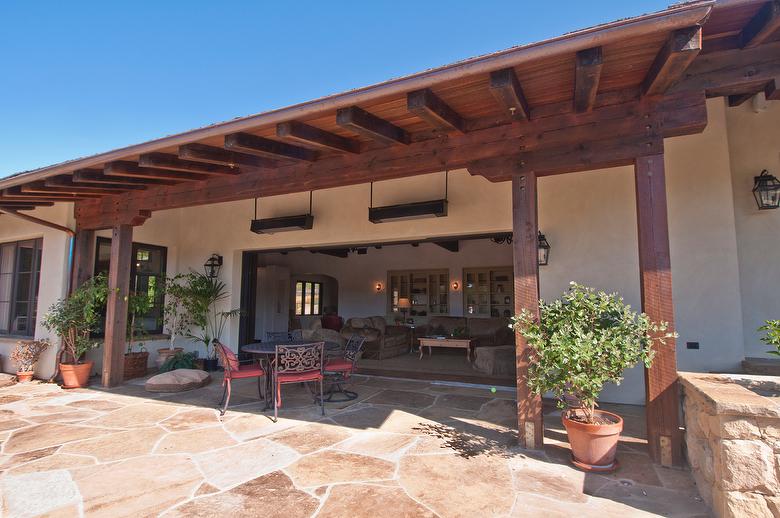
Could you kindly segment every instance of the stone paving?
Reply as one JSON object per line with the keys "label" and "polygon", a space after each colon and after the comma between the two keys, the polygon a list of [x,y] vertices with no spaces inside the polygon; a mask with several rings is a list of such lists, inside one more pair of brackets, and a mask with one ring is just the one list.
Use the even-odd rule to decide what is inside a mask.
{"label": "stone paving", "polygon": [[231,408],[221,420],[214,408],[222,392],[218,381],[196,391],[172,395],[147,394],[139,381],[114,390],[90,389],[64,390],[53,384],[33,383],[0,388],[0,515],[10,517],[45,516],[266,516],[270,517],[491,516],[708,516],[689,472],[655,467],[649,462],[643,437],[642,407],[609,406],[626,418],[625,436],[619,447],[620,469],[611,475],[584,474],[567,464],[569,451],[556,409],[546,408],[546,448],[540,452],[523,451],[515,446],[513,392],[402,380],[357,377],[354,385],[360,397],[351,403],[328,404],[323,418],[304,387],[292,385],[283,388],[284,407],[276,424],[262,411],[253,380],[235,385]]}

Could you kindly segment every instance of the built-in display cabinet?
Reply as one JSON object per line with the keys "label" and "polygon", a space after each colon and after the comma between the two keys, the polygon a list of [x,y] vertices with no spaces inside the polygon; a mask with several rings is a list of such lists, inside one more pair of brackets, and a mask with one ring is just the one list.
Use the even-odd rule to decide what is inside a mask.
{"label": "built-in display cabinet", "polygon": [[450,306],[449,293],[449,271],[445,269],[438,269],[434,270],[414,270],[388,271],[388,312],[393,320],[400,318],[407,319],[412,318],[417,323],[425,322],[429,316],[440,315],[449,315]]}
{"label": "built-in display cabinet", "polygon": [[464,317],[510,317],[514,310],[513,267],[481,268],[469,268],[463,270]]}

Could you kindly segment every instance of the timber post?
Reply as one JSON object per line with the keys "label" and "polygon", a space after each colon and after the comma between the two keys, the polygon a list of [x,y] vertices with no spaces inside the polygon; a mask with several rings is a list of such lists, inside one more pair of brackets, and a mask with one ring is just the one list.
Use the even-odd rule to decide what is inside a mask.
{"label": "timber post", "polygon": [[102,385],[106,387],[118,386],[123,381],[124,356],[126,344],[128,300],[129,294],[133,227],[129,224],[120,224],[113,225],[110,253],[110,262],[108,280],[109,296],[108,294],[103,359]]}

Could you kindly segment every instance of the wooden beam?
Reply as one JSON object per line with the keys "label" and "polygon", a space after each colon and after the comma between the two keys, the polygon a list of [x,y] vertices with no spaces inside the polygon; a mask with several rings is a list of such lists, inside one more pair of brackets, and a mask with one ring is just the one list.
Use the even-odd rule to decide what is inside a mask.
{"label": "wooden beam", "polygon": [[238,166],[242,168],[246,167],[251,168],[274,168],[279,167],[280,162],[263,157],[231,151],[220,148],[196,143],[179,146],[178,154],[179,158],[215,164],[223,164],[233,167]]}
{"label": "wooden beam", "polygon": [[132,243],[133,227],[128,224],[118,224],[113,227],[112,234],[108,280],[109,293],[107,303],[104,346],[103,344],[103,361],[102,384],[106,387],[114,387],[122,383],[123,379],[124,355],[126,348],[127,318],[132,254]]}
{"label": "wooden beam", "polygon": [[780,100],[780,89],[778,89],[778,85],[780,85],[780,76],[773,79],[768,82],[764,89],[765,97],[768,100]]}
{"label": "wooden beam", "polygon": [[105,191],[110,193],[137,190],[145,190],[148,185],[138,184],[128,185],[120,183],[91,182],[85,181],[75,183],[72,177],[63,175],[63,176],[52,177],[44,180],[44,185],[48,187],[86,187]]}
{"label": "wooden beam", "polygon": [[278,137],[298,142],[302,144],[333,151],[351,153],[356,154],[360,152],[360,142],[355,140],[338,135],[298,121],[290,121],[277,124],[276,129],[276,133]]}
{"label": "wooden beam", "polygon": [[77,183],[103,184],[130,185],[130,186],[137,185],[147,186],[164,185],[176,185],[178,181],[146,178],[137,178],[117,176],[106,176],[102,170],[82,169],[73,172],[73,182]]}
{"label": "wooden beam", "polygon": [[225,176],[236,175],[240,173],[239,168],[234,166],[220,165],[181,159],[176,155],[161,153],[150,153],[139,156],[139,166],[153,168],[202,174],[207,175],[223,175]]}
{"label": "wooden beam", "polygon": [[[704,95],[699,92],[682,94],[659,101],[655,99],[607,106],[586,114],[569,113],[470,132],[464,135],[452,135],[447,138],[414,142],[407,147],[395,146],[365,151],[359,155],[331,155],[313,164],[295,164],[275,169],[246,172],[239,176],[210,178],[205,184],[185,184],[155,189],[100,202],[83,202],[76,207],[77,219],[85,225],[103,225],[107,214],[131,212],[142,209],[159,210],[246,199],[365,183],[465,167],[472,162],[493,157],[509,156],[545,147],[572,148],[583,143],[592,143],[623,136],[645,139],[659,133],[664,136],[699,132],[706,124],[706,108]],[[646,116],[651,113],[651,129],[648,133]]]}
{"label": "wooden beam", "polygon": [[700,25],[675,31],[660,50],[650,68],[642,84],[642,94],[648,96],[664,94],[671,86],[681,78],[701,50],[702,34]]}
{"label": "wooden beam", "polygon": [[318,153],[309,149],[273,140],[247,133],[235,133],[224,136],[224,147],[229,150],[243,152],[260,156],[279,159],[279,158],[300,161],[313,162],[317,160]]}
{"label": "wooden beam", "polygon": [[407,131],[356,106],[352,106],[337,110],[336,119],[336,123],[340,126],[365,137],[382,143],[391,145],[400,144],[408,145],[411,141],[411,137]]}
{"label": "wooden beam", "polygon": [[321,249],[316,251],[315,253],[319,253],[330,256],[340,258],[347,258],[349,254],[349,248],[344,248],[342,249]]}
{"label": "wooden beam", "polygon": [[35,181],[21,186],[21,192],[24,193],[51,194],[83,194],[101,196],[105,196],[122,192],[119,190],[107,190],[104,188],[99,189],[92,187],[53,187],[44,185],[44,181]]}
{"label": "wooden beam", "polygon": [[91,230],[78,230],[75,235],[73,249],[73,257],[70,286],[71,292],[80,286],[93,275],[95,260],[95,232]]}
{"label": "wooden beam", "polygon": [[74,231],[67,227],[42,219],[26,214],[18,212],[21,209],[17,208],[0,208],[0,213],[8,214],[14,217],[40,225],[45,227],[52,228],[65,233],[71,236],[74,235]]}
{"label": "wooden beam", "polygon": [[739,106],[749,100],[756,95],[754,91],[753,93],[740,94],[730,95],[728,97],[728,106],[733,107]]}
{"label": "wooden beam", "polygon": [[459,240],[452,240],[450,241],[435,241],[434,243],[442,248],[451,252],[459,252]]}
{"label": "wooden beam", "polygon": [[516,120],[524,120],[529,118],[531,113],[529,106],[516,75],[514,69],[510,68],[500,70],[490,73],[490,91],[507,117]]}
{"label": "wooden beam", "polygon": [[180,182],[195,182],[207,180],[208,176],[200,174],[190,173],[153,168],[142,167],[133,162],[123,161],[107,163],[104,167],[104,174],[110,177],[117,176],[124,177],[153,179],[172,180]]}
{"label": "wooden beam", "polygon": [[[664,162],[664,154],[636,158],[635,167],[636,195],[642,311],[654,322],[667,322],[671,331],[675,330],[670,257]],[[651,458],[657,463],[676,466],[682,464],[682,435],[679,428],[678,415],[680,408],[677,380],[676,355],[676,340],[667,338],[665,344],[656,344],[653,365],[645,371],[646,391],[646,415],[648,443]]]}
{"label": "wooden beam", "polygon": [[780,0],[772,0],[764,5],[759,11],[742,30],[739,37],[742,48],[753,48],[767,41],[780,27]]}
{"label": "wooden beam", "polygon": [[574,104],[575,111],[579,113],[591,111],[595,104],[603,66],[602,50],[601,46],[579,51],[576,55]]}
{"label": "wooden beam", "polygon": [[460,115],[444,102],[429,89],[425,89],[414,91],[407,94],[407,110],[426,122],[434,128],[446,132],[457,132],[462,134],[466,132],[466,122]]}
{"label": "wooden beam", "polygon": [[[519,314],[524,310],[529,311],[535,318],[539,318],[538,246],[537,195],[537,176],[532,172],[524,172],[512,176],[513,253],[514,273],[514,294],[515,314]],[[515,334],[516,348],[517,402],[519,446],[530,449],[541,449],[543,445],[542,396],[533,394],[528,385],[528,370],[532,355],[532,351],[524,336],[518,332]]]}
{"label": "wooden beam", "polygon": [[0,205],[8,207],[20,206],[29,207],[49,207],[54,205],[53,201],[22,200],[16,199],[11,199],[0,197]]}
{"label": "wooden beam", "polygon": [[17,211],[26,211],[35,210],[37,206],[29,205],[9,205],[0,203],[0,210]]}
{"label": "wooden beam", "polygon": [[16,186],[4,189],[0,192],[0,196],[9,199],[31,200],[50,201],[73,202],[86,199],[93,199],[99,197],[95,195],[73,194],[66,193],[58,194],[45,194],[25,193],[21,191],[21,186]]}

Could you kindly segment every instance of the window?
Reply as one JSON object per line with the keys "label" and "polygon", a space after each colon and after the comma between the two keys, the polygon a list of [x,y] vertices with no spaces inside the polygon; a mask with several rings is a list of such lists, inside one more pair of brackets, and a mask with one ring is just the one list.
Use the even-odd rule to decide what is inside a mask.
{"label": "window", "polygon": [[42,249],[42,239],[30,240],[0,244],[0,334],[9,335],[34,336],[37,313],[38,292]]}
{"label": "window", "polygon": [[[150,311],[142,316],[140,324],[144,331],[151,334],[157,334],[162,333],[162,318],[164,299],[160,289],[166,272],[167,248],[159,246],[133,243],[130,282],[130,291],[148,296],[152,304]],[[96,254],[95,274],[108,273],[110,261],[110,252],[111,240],[107,238],[98,238]]]}
{"label": "window", "polygon": [[308,315],[322,315],[321,298],[322,300],[322,283],[318,282],[302,281],[297,281],[295,287],[295,313],[297,316]]}

